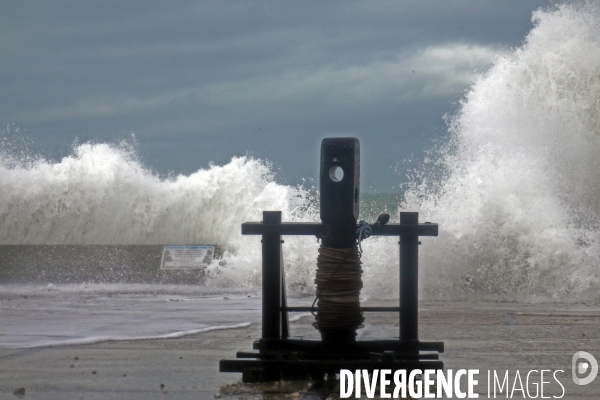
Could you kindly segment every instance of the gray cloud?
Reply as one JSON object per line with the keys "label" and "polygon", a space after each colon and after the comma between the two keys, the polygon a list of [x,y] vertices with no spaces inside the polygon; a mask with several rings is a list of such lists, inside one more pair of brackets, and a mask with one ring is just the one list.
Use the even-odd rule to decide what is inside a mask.
{"label": "gray cloud", "polygon": [[[248,153],[273,160],[281,169],[281,177],[295,183],[302,177],[314,176],[314,152],[321,137],[333,134],[352,134],[361,138],[367,151],[370,147],[377,154],[364,181],[384,190],[402,178],[390,175],[393,167],[412,153],[419,154],[431,138],[443,133],[443,114],[454,111],[455,103],[478,74],[489,66],[497,54],[504,54],[520,44],[530,27],[531,11],[547,1],[477,1],[302,2],[116,1],[88,2],[70,1],[38,2],[25,0],[0,4],[0,47],[2,62],[0,69],[0,123],[20,125],[51,157],[63,154],[76,136],[83,140],[115,140],[134,132],[139,140],[139,153],[148,165],[159,171],[190,172],[209,161],[226,162],[231,156]],[[292,145],[295,154],[286,154]]]}
{"label": "gray cloud", "polygon": [[116,117],[154,111],[166,105],[191,102],[227,109],[232,107],[241,108],[254,107],[257,103],[272,107],[283,102],[290,106],[301,107],[309,103],[321,107],[356,107],[369,102],[393,101],[400,102],[446,98],[453,95],[472,82],[477,70],[485,69],[497,55],[507,51],[503,48],[451,43],[445,46],[428,47],[409,54],[400,54],[392,59],[376,60],[364,65],[329,65],[315,70],[307,68],[291,68],[275,75],[248,77],[232,81],[213,83],[188,89],[183,89],[168,93],[153,93],[141,98],[119,94],[102,97],[90,97],[78,100],[74,104],[43,109],[17,115],[19,120],[25,122],[51,122],[59,120],[84,119],[90,117]]}

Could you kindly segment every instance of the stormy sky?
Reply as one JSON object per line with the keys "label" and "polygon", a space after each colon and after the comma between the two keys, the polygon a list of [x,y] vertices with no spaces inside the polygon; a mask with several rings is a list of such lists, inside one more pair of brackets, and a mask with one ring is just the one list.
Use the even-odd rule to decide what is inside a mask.
{"label": "stormy sky", "polygon": [[234,156],[248,155],[272,161],[280,182],[294,184],[317,176],[320,139],[332,136],[355,136],[361,140],[362,190],[395,191],[405,178],[406,159],[419,160],[432,139],[445,134],[444,115],[455,113],[460,99],[476,77],[490,66],[497,54],[506,54],[520,45],[531,26],[531,11],[552,5],[548,0],[340,1],[111,1],[52,0],[48,1],[11,0],[0,2],[0,122],[4,127],[2,136],[24,135],[31,150],[55,160],[70,153],[74,140],[117,143],[134,135],[141,163],[159,174],[188,174],[211,163],[225,164]]}

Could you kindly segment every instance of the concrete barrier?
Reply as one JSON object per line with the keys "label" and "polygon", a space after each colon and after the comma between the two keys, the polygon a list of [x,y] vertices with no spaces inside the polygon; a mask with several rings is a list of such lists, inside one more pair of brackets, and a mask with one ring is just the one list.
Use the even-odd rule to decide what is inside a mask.
{"label": "concrete barrier", "polygon": [[157,283],[200,284],[204,282],[204,270],[159,270],[164,245],[0,245],[0,283]]}

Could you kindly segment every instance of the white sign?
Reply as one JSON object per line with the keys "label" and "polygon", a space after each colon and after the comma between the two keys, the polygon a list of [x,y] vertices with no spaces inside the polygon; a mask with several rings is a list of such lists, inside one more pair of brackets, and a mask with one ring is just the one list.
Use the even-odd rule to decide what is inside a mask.
{"label": "white sign", "polygon": [[164,270],[185,269],[204,269],[212,262],[214,253],[214,246],[164,246],[160,269]]}

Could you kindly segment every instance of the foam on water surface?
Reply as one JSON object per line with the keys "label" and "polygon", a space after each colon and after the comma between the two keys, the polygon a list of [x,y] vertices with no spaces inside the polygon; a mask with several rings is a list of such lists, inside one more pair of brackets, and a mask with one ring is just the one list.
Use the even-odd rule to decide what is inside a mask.
{"label": "foam on water surface", "polygon": [[160,285],[54,285],[47,286],[9,285],[2,287],[0,298],[0,310],[2,317],[2,324],[0,328],[0,348],[29,348],[89,344],[108,341],[161,339],[173,339],[216,330],[245,328],[260,321],[261,300],[255,294],[240,291],[223,295],[206,289],[181,286],[164,287]]}
{"label": "foam on water surface", "polygon": [[[0,328],[0,348],[32,348],[91,344],[110,341],[173,339],[219,330],[246,328],[253,324],[260,324],[262,307],[261,298],[256,291],[243,288],[216,289],[192,285],[101,284],[37,285],[12,285],[0,285],[0,314],[2,321]],[[290,305],[310,305],[310,299],[292,299]],[[307,313],[293,313],[288,320],[293,322],[311,314]]]}

